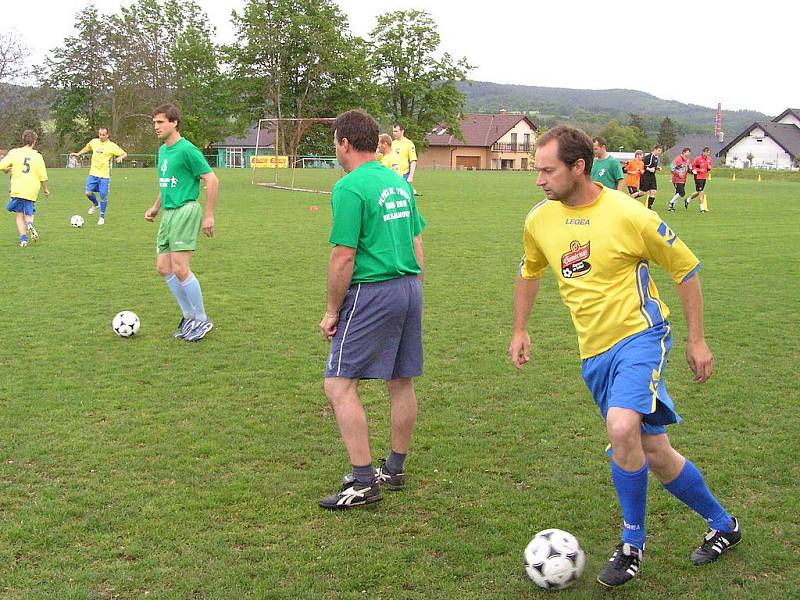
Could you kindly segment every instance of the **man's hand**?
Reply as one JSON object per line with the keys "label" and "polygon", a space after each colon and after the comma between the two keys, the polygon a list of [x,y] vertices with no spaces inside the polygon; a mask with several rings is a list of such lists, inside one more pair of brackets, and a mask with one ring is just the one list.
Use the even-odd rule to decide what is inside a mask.
{"label": "man's hand", "polygon": [[205,215],[202,229],[205,235],[209,237],[213,237],[214,231],[214,223],[215,223],[213,215]]}
{"label": "man's hand", "polygon": [[713,356],[704,339],[695,342],[691,341],[687,341],[685,353],[688,364],[694,375],[694,381],[698,383],[705,383],[712,375],[714,366],[713,361]]}
{"label": "man's hand", "polygon": [[147,222],[153,222],[159,211],[159,209],[155,207],[151,207],[146,210],[144,217]]}
{"label": "man's hand", "polygon": [[326,312],[319,325],[322,338],[330,342],[337,331],[337,327],[339,318],[338,314]]}
{"label": "man's hand", "polygon": [[118,157],[116,157],[116,161],[118,164],[123,162],[124,157],[120,156]]}
{"label": "man's hand", "polygon": [[518,369],[530,361],[530,338],[527,331],[520,331],[513,334],[508,350],[508,354],[514,366]]}

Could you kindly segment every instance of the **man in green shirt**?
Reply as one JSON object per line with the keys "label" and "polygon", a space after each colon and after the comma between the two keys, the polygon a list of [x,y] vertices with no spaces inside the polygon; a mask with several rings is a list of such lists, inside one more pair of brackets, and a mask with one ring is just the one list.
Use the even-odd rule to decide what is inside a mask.
{"label": "man in green shirt", "polygon": [[[338,116],[335,123],[334,143],[337,158],[347,175],[337,182],[332,191],[333,220],[330,241],[333,245],[329,261],[326,311],[320,323],[321,335],[332,343],[325,374],[324,389],[333,410],[353,468],[338,491],[320,500],[319,505],[327,509],[347,509],[382,500],[381,487],[399,491],[405,484],[404,465],[416,420],[417,404],[412,378],[422,375],[422,294],[421,283],[424,263],[421,233],[425,223],[417,209],[412,188],[401,176],[377,163],[374,155],[379,133],[377,122],[363,110],[352,110]],[[373,467],[369,445],[367,417],[357,392],[359,379],[382,379],[386,381],[391,401],[391,454],[377,470]]]}
{"label": "man in green shirt", "polygon": [[[153,111],[153,121],[156,134],[163,143],[159,149],[157,164],[159,179],[159,193],[154,205],[146,210],[145,219],[151,223],[163,206],[164,210],[157,236],[157,271],[164,277],[183,314],[174,337],[188,341],[199,341],[214,327],[205,311],[200,284],[190,269],[192,254],[197,246],[197,237],[201,228],[207,237],[212,237],[214,229],[214,210],[217,202],[218,180],[198,148],[179,134],[180,114],[174,105],[164,104]],[[206,203],[204,211],[197,201],[201,179],[206,185]]]}
{"label": "man in green shirt", "polygon": [[607,143],[605,139],[601,137],[595,137],[593,140],[593,148],[594,158],[592,166],[591,180],[597,182],[610,189],[615,189],[627,193],[624,174],[620,162],[615,158],[609,155],[607,151]]}

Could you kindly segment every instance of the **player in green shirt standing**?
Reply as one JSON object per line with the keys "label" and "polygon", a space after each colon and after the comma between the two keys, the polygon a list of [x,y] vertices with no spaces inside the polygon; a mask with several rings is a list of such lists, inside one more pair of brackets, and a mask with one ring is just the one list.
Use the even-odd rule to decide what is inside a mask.
{"label": "player in green shirt standing", "polygon": [[[333,244],[328,265],[327,304],[320,326],[322,337],[332,342],[325,373],[324,391],[332,406],[352,466],[339,491],[320,500],[319,505],[327,509],[348,509],[382,500],[381,489],[400,490],[405,486],[404,464],[416,421],[417,407],[413,378],[422,374],[422,294],[423,250],[421,233],[425,223],[417,209],[412,188],[401,176],[377,162],[374,153],[379,134],[378,123],[364,111],[352,110],[338,116],[335,122],[334,143],[337,158],[347,175],[338,181],[332,191],[333,220],[329,241]],[[373,467],[369,444],[367,417],[358,395],[358,382],[362,379],[386,380],[391,404],[391,453],[377,471]]]}
{"label": "player in green shirt standing", "polygon": [[624,174],[619,160],[609,155],[607,149],[607,143],[605,139],[601,137],[592,138],[594,159],[591,172],[591,180],[599,183],[608,188],[617,190],[627,193]]}
{"label": "player in green shirt standing", "polygon": [[[193,342],[201,339],[214,327],[205,311],[200,284],[190,269],[191,254],[197,248],[197,237],[201,228],[206,236],[212,237],[214,232],[214,210],[217,202],[218,180],[199,149],[179,134],[180,114],[174,105],[167,104],[157,107],[153,113],[154,130],[162,144],[159,149],[157,164],[159,179],[159,193],[154,205],[145,211],[145,220],[152,222],[162,206],[165,210],[157,233],[157,271],[162,275],[181,308],[182,317],[174,337]],[[198,202],[200,180],[204,181],[206,188],[205,211]]]}

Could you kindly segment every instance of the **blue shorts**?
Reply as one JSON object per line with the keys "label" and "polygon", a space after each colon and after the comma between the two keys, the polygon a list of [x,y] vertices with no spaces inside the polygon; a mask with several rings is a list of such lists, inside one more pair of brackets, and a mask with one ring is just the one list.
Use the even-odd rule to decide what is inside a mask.
{"label": "blue shorts", "polygon": [[583,360],[582,371],[584,380],[605,419],[609,408],[614,407],[630,409],[643,415],[642,432],[649,434],[665,433],[665,425],[681,422],[666,388],[664,374],[672,341],[671,328],[668,321],[656,326],[623,339],[606,351],[596,356]]}
{"label": "blue shorts", "polygon": [[103,178],[91,175],[88,175],[86,182],[86,192],[99,192],[102,198],[106,198],[108,195],[110,182],[110,178]]}
{"label": "blue shorts", "polygon": [[325,372],[325,377],[342,377],[352,379],[379,379],[388,380],[421,376],[423,363],[422,342],[422,311],[423,307],[421,283],[416,275],[410,275],[395,279],[373,283],[361,283],[352,285],[348,291],[339,313],[339,318]]}
{"label": "blue shorts", "polygon": [[32,216],[36,211],[34,201],[19,198],[11,197],[6,207],[9,212],[18,213],[23,213],[28,216]]}
{"label": "blue shorts", "polygon": [[405,173],[402,176],[405,181],[408,181],[408,179],[410,175],[410,171]]}

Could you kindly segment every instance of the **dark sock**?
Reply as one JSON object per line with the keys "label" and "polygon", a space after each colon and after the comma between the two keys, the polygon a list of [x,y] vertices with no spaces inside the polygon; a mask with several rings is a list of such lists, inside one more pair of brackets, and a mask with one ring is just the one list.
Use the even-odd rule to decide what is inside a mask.
{"label": "dark sock", "polygon": [[358,483],[364,485],[372,485],[374,482],[376,477],[374,468],[371,462],[367,466],[360,466],[352,465],[352,473]]}
{"label": "dark sock", "polygon": [[383,467],[389,474],[398,474],[403,473],[405,459],[407,455],[398,453],[391,451]]}

